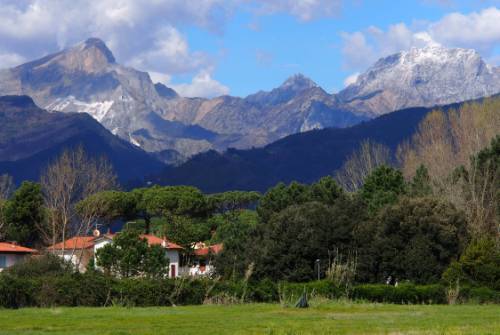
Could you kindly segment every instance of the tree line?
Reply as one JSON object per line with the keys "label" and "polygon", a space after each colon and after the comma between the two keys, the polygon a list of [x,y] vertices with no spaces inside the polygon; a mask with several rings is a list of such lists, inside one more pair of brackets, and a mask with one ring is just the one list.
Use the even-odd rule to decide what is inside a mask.
{"label": "tree line", "polygon": [[[433,283],[444,279],[450,284],[462,281],[500,288],[499,198],[500,192],[500,123],[497,100],[486,100],[482,103],[466,104],[456,110],[432,112],[422,121],[413,137],[398,147],[396,155],[383,145],[367,141],[345,162],[342,168],[310,185],[293,182],[288,185],[280,183],[263,194],[237,191],[206,195],[194,187],[186,186],[146,187],[127,191],[119,189],[112,169],[105,159],[92,159],[80,148],[65,152],[47,168],[39,183],[25,182],[14,192],[12,179],[7,176],[0,177],[0,239],[13,240],[28,246],[41,247],[65,240],[72,236],[88,234],[97,227],[104,229],[117,220],[126,221],[125,230],[155,234],[179,244],[190,250],[192,242],[223,243],[223,251],[214,258],[218,277],[226,279],[304,281],[325,277],[344,286],[354,282],[385,282],[388,278],[419,283]],[[123,275],[142,273],[136,269],[116,269]],[[142,250],[143,244],[137,244],[136,250]]]}

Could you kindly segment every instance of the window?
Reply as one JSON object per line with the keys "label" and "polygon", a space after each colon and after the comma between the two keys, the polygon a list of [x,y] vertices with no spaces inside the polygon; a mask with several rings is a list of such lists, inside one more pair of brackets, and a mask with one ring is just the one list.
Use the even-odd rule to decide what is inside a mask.
{"label": "window", "polygon": [[7,266],[7,259],[6,255],[0,255],[0,268],[6,268]]}

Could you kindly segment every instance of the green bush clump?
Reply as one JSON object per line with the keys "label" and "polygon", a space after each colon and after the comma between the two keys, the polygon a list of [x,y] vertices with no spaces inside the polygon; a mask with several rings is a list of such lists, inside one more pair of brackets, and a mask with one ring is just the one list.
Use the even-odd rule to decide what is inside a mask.
{"label": "green bush clump", "polygon": [[299,297],[304,291],[304,289],[307,294],[311,295],[324,297],[330,299],[336,299],[347,296],[349,292],[330,281],[324,280],[320,281],[316,281],[305,283],[282,283],[281,287],[283,292],[281,292],[284,297]]}
{"label": "green bush clump", "polygon": [[466,286],[460,288],[459,300],[462,302],[478,303],[482,304],[487,303],[500,303],[500,292],[487,287],[474,287]]}
{"label": "green bush clump", "polygon": [[395,286],[379,284],[371,284],[367,285],[359,285],[354,287],[352,294],[353,299],[362,300],[366,300],[376,302],[380,302],[402,304],[426,304],[435,303],[439,304],[446,303],[446,292],[444,287],[440,285],[424,285],[402,284],[396,287]]}
{"label": "green bush clump", "polygon": [[[377,284],[352,286],[352,288],[339,287],[327,280],[304,283],[275,283],[269,280],[251,282],[237,281],[221,281],[204,278],[200,279],[169,279],[127,278],[119,279],[96,272],[90,271],[84,274],[75,273],[58,276],[42,276],[30,278],[18,277],[8,274],[0,274],[0,307],[7,308],[70,306],[155,306],[194,305],[206,303],[282,302],[292,303],[305,291],[309,297],[320,297],[330,299],[346,298],[365,301],[401,304],[447,304],[447,287],[439,284],[429,285],[401,284],[397,287]],[[463,286],[459,288],[458,302],[489,303],[500,303],[500,292],[486,287]]]}

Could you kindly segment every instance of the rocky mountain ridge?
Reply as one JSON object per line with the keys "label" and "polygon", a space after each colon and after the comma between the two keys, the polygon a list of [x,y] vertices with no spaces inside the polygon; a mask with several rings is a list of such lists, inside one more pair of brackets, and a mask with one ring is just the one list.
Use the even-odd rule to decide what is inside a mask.
{"label": "rocky mountain ridge", "polygon": [[419,106],[428,107],[453,103],[490,96],[500,92],[500,69],[487,64],[475,50],[458,48],[450,49],[438,46],[432,46],[420,49],[415,48],[382,58],[366,71],[358,77],[355,83],[350,85],[338,94],[339,98],[343,103],[359,113],[370,116],[375,116],[399,109]]}
{"label": "rocky mountain ridge", "polygon": [[435,48],[413,49],[383,58],[358,77],[356,82],[337,94],[329,94],[310,79],[300,74],[290,77],[279,87],[267,92],[263,91],[244,97],[223,96],[210,99],[181,97],[172,89],[160,83],[154,84],[147,73],[120,65],[103,41],[92,38],[73,47],[11,69],[0,70],[0,95],[23,94],[31,96],[37,104],[48,110],[88,113],[113,133],[170,163],[182,161],[194,154],[213,149],[220,151],[233,147],[242,149],[263,146],[291,134],[329,127],[347,127],[368,119],[403,108],[419,106],[427,107],[479,98],[500,92],[500,70],[485,63],[474,50]]}

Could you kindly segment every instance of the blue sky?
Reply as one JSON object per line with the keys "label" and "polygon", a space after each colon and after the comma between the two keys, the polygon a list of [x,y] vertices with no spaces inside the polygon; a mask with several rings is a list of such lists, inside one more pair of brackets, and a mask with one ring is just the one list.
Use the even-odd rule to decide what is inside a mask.
{"label": "blue sky", "polygon": [[[198,29],[188,29],[187,34],[194,48],[197,44],[203,50],[216,54],[223,48],[226,53],[221,57],[214,75],[215,79],[229,86],[233,95],[243,96],[261,89],[268,90],[279,85],[290,75],[297,72],[307,75],[328,91],[338,91],[344,87],[344,79],[354,72],[363,71],[363,67],[352,67],[345,65],[343,58],[341,33],[361,31],[373,25],[386,31],[390,25],[403,22],[410,26],[415,21],[437,21],[448,13],[457,11],[465,13],[490,7],[483,3],[470,1],[457,2],[452,5],[448,3],[413,1],[353,1],[344,5],[338,17],[328,18],[302,22],[287,14],[279,14],[255,18],[251,13],[239,12],[228,24],[222,36],[212,35]],[[257,31],[248,27],[257,24]]]}
{"label": "blue sky", "polygon": [[0,67],[9,67],[67,47],[92,36],[102,38],[111,48],[119,62],[149,72],[154,80],[163,82],[187,96],[214,96],[222,94],[245,96],[261,89],[269,90],[279,85],[290,75],[301,72],[330,92],[341,90],[345,86],[347,78],[363,71],[379,57],[410,48],[437,44],[447,47],[475,48],[490,63],[499,64],[500,22],[500,0],[428,0],[400,1],[356,0],[351,1],[333,0],[127,0],[79,0],[64,2],[53,0],[1,0],[0,13]]}

